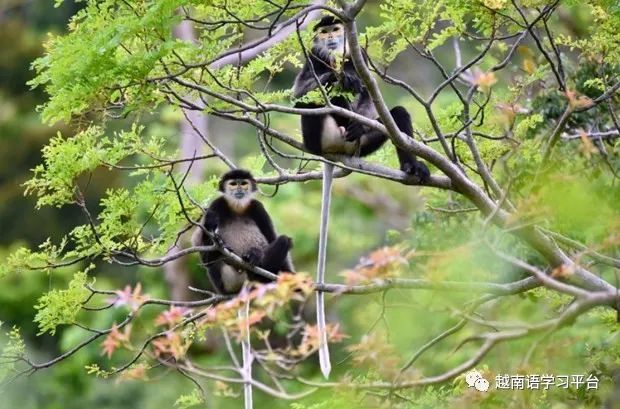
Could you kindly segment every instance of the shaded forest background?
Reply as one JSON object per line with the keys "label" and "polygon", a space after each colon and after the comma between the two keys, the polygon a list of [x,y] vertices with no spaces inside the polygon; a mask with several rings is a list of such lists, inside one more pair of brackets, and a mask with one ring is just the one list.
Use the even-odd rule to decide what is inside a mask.
{"label": "shaded forest background", "polygon": [[[329,272],[330,282],[345,281],[362,257],[383,246],[399,245],[417,251],[424,259],[424,266],[410,260],[406,277],[460,280],[486,279],[504,283],[524,278],[523,272],[500,263],[489,252],[469,245],[481,231],[500,242],[500,234],[482,225],[478,214],[450,210],[470,207],[466,201],[452,193],[429,188],[408,188],[356,174],[335,182],[330,243]],[[32,177],[32,169],[42,162],[41,149],[59,132],[67,136],[77,131],[74,123],[43,124],[37,107],[49,99],[41,87],[32,89],[25,83],[33,78],[32,62],[43,55],[47,32],[64,33],[69,19],[83,4],[66,1],[54,8],[53,2],[8,0],[0,6],[0,261],[22,246],[34,248],[49,239],[56,242],[84,220],[83,213],[74,206],[36,208],[36,197],[25,195],[23,184]],[[500,407],[509,402],[515,407],[567,408],[618,405],[620,390],[615,378],[620,368],[620,350],[615,312],[596,308],[576,325],[562,329],[532,353],[532,337],[497,346],[478,368],[492,377],[500,373],[596,374],[602,381],[596,393],[582,389],[541,392],[497,392],[483,397],[465,386],[462,377],[445,384],[412,391],[400,400],[408,408],[451,407]],[[397,290],[359,298],[334,296],[329,306],[332,317],[340,323],[346,336],[365,344],[360,353],[342,346],[333,349],[336,376],[345,373],[352,361],[357,381],[372,381],[393,375],[419,346],[459,321],[453,311],[471,300],[471,294]],[[190,393],[195,387],[186,377],[173,371],[154,374],[145,381],[102,379],[85,373],[84,367],[94,362],[108,364],[99,343],[94,343],[58,365],[0,385],[0,408],[49,409],[94,407],[100,409],[171,407],[180,395]],[[560,141],[563,157],[548,185],[530,205],[532,217],[547,217],[551,226],[586,242],[600,242],[618,232],[619,195],[617,177],[608,169],[618,169],[618,143],[611,143],[605,156],[592,144],[578,138]],[[0,318],[4,328],[19,327],[32,357],[38,361],[49,360],[80,340],[84,332],[73,326],[60,327],[54,336],[42,334],[33,322],[37,301],[46,290],[66,287],[78,267],[66,267],[49,274],[42,272],[8,275],[0,282]],[[262,197],[279,230],[295,238],[294,260],[299,271],[314,271],[320,202],[320,183],[316,181],[280,186],[274,198]],[[162,268],[130,267],[102,264],[96,269],[97,287],[117,290],[139,283],[152,296],[170,300],[175,289]],[[547,318],[568,304],[567,298],[539,289],[486,309],[486,320],[510,317]],[[253,127],[211,117],[209,124],[210,137],[233,159],[242,164],[260,152]],[[367,396],[323,390],[297,405],[258,394],[255,407],[287,408],[380,407],[381,403],[367,403]],[[389,71],[426,95],[443,79],[432,63],[408,54],[397,58]],[[128,174],[100,168],[80,183],[87,187],[83,196],[97,214],[108,189],[135,184]],[[146,136],[165,138],[169,151],[177,149],[182,116],[165,106],[142,118]],[[441,345],[418,360],[419,373],[430,374],[445,371],[472,354],[473,346],[456,343]],[[525,140],[545,131],[561,116],[564,99],[550,92],[532,102],[535,111],[543,114],[541,123],[524,125],[521,136]],[[587,9],[575,6],[559,8],[553,29],[578,37],[585,36],[593,20]],[[380,85],[389,106],[401,103],[411,108],[416,126],[429,130],[422,108],[414,105],[399,89]],[[220,345],[205,343],[193,346],[191,353],[206,366],[226,363],[226,356]],[[241,407],[239,390],[216,386],[205,407]],[[583,95],[588,93],[587,79],[596,76],[596,63],[567,66]],[[209,286],[195,254],[183,268],[191,286],[202,288]],[[539,61],[532,58],[529,50],[535,47],[531,40],[513,59],[521,72]],[[283,90],[291,85],[297,69],[289,65],[270,85]],[[369,2],[357,25],[373,24],[379,13],[378,2]],[[113,309],[99,316],[93,327],[104,327],[121,316]],[[454,57],[450,43],[435,51],[438,60],[450,65]],[[306,362],[302,373],[318,380],[317,362]],[[128,128],[130,119],[108,123],[109,132]],[[221,164],[207,167],[205,179],[226,170]],[[576,116],[569,130],[575,130],[592,119]],[[438,105],[451,106],[457,99],[442,93]],[[291,129],[298,126],[297,116],[280,117]],[[463,59],[471,58],[477,50],[464,44]],[[613,241],[603,249],[618,256],[618,243]],[[539,262],[539,256],[523,251],[530,262]],[[617,273],[605,270],[606,278],[612,281]],[[381,160],[390,155],[384,148],[378,155]],[[445,112],[445,118],[458,118],[458,113]],[[266,186],[265,194],[273,193],[273,186]],[[527,184],[517,179],[515,189]],[[468,329],[463,338],[478,330]],[[484,153],[493,156],[493,147]]]}

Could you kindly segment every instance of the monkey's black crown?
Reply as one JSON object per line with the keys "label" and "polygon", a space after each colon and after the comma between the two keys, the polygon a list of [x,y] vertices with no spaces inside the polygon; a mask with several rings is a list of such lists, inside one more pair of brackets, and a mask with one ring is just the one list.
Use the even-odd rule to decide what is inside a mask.
{"label": "monkey's black crown", "polygon": [[331,15],[323,17],[313,28],[313,31],[317,31],[317,29],[321,27],[330,26],[336,24],[342,24],[341,20]]}
{"label": "monkey's black crown", "polygon": [[249,171],[242,169],[233,169],[224,174],[220,180],[219,185],[219,190],[223,192],[224,190],[224,183],[229,180],[236,179],[246,179],[251,181],[253,188],[256,186],[256,182],[252,175]]}

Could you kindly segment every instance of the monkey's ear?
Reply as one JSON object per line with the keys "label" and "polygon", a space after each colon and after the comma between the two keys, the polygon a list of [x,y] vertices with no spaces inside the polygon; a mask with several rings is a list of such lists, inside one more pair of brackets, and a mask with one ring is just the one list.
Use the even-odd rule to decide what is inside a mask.
{"label": "monkey's ear", "polygon": [[223,193],[225,189],[224,190],[224,185],[227,179],[221,179],[218,184],[218,190]]}

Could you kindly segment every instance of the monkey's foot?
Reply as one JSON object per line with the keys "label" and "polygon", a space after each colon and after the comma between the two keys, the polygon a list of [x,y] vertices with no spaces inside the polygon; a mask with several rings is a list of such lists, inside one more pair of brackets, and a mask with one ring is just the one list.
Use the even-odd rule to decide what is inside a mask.
{"label": "monkey's foot", "polygon": [[359,122],[351,121],[348,125],[346,129],[346,133],[344,137],[346,141],[351,142],[358,140],[364,134],[365,130],[363,125]]}
{"label": "monkey's foot", "polygon": [[408,161],[401,164],[401,170],[410,175],[417,176],[420,182],[424,184],[428,182],[430,178],[430,172],[427,166],[423,163],[419,161]]}

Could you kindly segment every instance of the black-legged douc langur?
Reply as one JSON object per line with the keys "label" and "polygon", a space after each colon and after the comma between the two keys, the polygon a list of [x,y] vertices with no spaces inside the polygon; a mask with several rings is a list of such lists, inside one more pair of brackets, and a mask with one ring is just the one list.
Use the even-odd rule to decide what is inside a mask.
{"label": "black-legged douc langur", "polygon": [[[349,56],[346,40],[345,28],[341,21],[330,15],[321,19],[314,27],[313,46],[301,71],[294,81],[293,98],[300,99],[309,92],[319,88],[319,83],[329,93],[334,92],[341,95],[330,96],[330,101],[332,105],[347,109],[371,119],[377,119],[378,115],[368,91],[361,81]],[[315,154],[341,154],[353,156],[366,156],[378,150],[387,140],[387,134],[368,128],[360,123],[342,116],[329,115],[301,115],[303,143],[307,150]],[[325,163],[324,168],[320,232],[316,283],[320,284],[324,283],[328,225],[333,168],[331,164]],[[322,374],[327,378],[331,369],[325,319],[324,296],[322,292],[317,291],[317,323],[319,331],[319,357]],[[417,176],[421,183],[425,183],[430,175],[428,168],[413,155],[403,150],[396,148],[401,171]],[[390,112],[398,128],[412,138],[413,130],[410,114],[401,106],[393,108]],[[299,108],[322,108],[323,104],[305,101],[299,101],[294,105]]]}
{"label": "black-legged douc langur", "polygon": [[[261,203],[253,197],[257,190],[256,182],[250,172],[237,169],[225,173],[220,180],[219,189],[223,194],[210,204],[200,222],[208,232],[213,233],[220,246],[227,248],[244,259],[248,263],[276,274],[283,271],[295,272],[289,252],[292,247],[292,239],[283,235],[277,237],[271,218]],[[268,282],[267,278],[250,271],[245,271],[226,263],[224,256],[216,250],[201,253],[202,261],[207,268],[209,277],[216,291],[222,294],[237,294],[246,280]],[[212,240],[201,228],[196,228],[192,238],[193,245],[197,246],[214,244]]]}
{"label": "black-legged douc langur", "polygon": [[[330,101],[333,105],[350,110],[371,119],[379,118],[368,91],[362,83],[348,54],[344,25],[341,21],[330,15],[321,19],[314,27],[315,34],[312,47],[305,65],[295,79],[293,97],[298,98],[319,87],[317,79],[328,92],[334,89],[353,96],[351,100],[342,95],[332,97]],[[319,155],[327,153],[366,156],[378,150],[387,139],[387,135],[379,131],[370,129],[360,123],[338,115],[302,115],[301,121],[304,146],[311,152]],[[428,168],[413,155],[397,148],[397,152],[401,170],[418,177],[421,183],[425,183],[430,175]],[[404,107],[398,106],[389,111],[399,129],[409,136],[413,137],[413,129],[410,115]],[[309,102],[298,102],[294,105],[299,108],[320,108],[325,105]]]}

